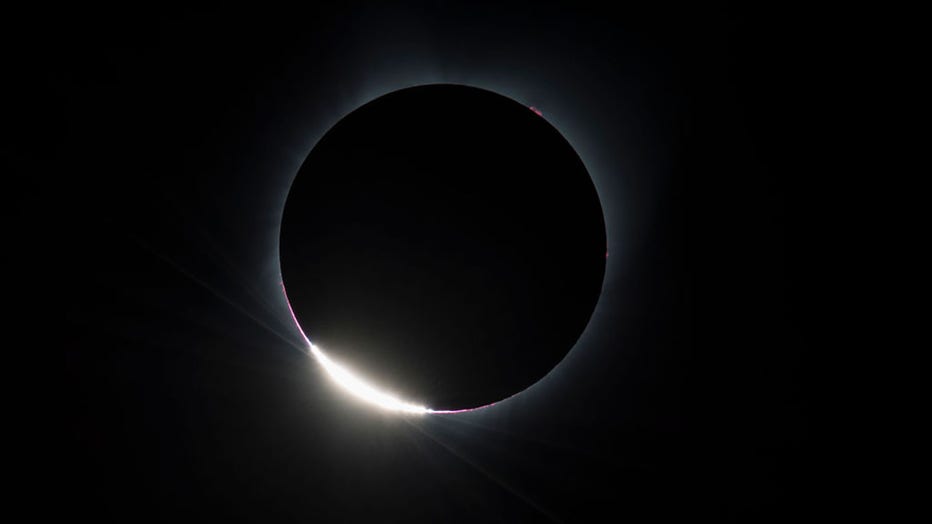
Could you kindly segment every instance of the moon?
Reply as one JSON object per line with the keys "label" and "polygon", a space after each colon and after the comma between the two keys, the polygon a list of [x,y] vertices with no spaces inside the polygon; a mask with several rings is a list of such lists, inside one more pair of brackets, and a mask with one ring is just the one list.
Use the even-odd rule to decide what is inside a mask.
{"label": "moon", "polygon": [[488,406],[526,390],[557,366],[583,333],[600,297],[607,255],[605,221],[596,189],[576,151],[540,110],[491,91],[463,85],[433,84],[399,90],[372,100],[344,117],[320,139],[303,163],[289,191],[280,227],[280,260],[283,285],[292,314],[314,358],[338,384],[357,397],[382,408],[414,414],[461,412]]}

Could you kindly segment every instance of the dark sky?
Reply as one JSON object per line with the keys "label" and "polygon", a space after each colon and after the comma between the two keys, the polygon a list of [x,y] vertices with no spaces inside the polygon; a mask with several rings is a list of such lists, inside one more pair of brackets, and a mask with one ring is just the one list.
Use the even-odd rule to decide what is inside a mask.
{"label": "dark sky", "polygon": [[[470,3],[373,6],[349,3],[293,10],[36,12],[15,14],[3,38],[6,55],[2,157],[8,210],[8,299],[15,307],[17,365],[8,367],[17,418],[19,480],[37,517],[59,512],[106,521],[194,518],[274,522],[517,522],[688,518],[784,520],[808,511],[814,500],[807,380],[810,347],[803,310],[805,256],[799,238],[812,179],[803,119],[805,77],[802,15],[725,8],[622,7],[612,12],[573,4],[478,7]],[[599,191],[611,250],[599,307],[575,350],[542,384],[496,408],[453,417],[404,418],[376,411],[339,392],[303,352],[281,295],[277,248],[280,214],[292,178],[317,139],[345,114],[381,94],[419,83],[461,83],[489,89],[538,108],[578,151]]]}

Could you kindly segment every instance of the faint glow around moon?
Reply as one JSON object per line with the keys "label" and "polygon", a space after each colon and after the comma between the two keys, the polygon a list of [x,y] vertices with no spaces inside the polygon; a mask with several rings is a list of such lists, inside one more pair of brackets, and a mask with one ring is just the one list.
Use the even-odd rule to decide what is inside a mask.
{"label": "faint glow around moon", "polygon": [[[435,410],[419,405],[403,401],[395,396],[377,389],[359,377],[344,366],[336,362],[329,357],[316,345],[309,340],[298,322],[290,303],[287,299],[286,292],[286,302],[293,319],[309,349],[310,353],[338,385],[352,395],[368,403],[389,411],[419,415],[431,413],[448,414],[470,411],[476,408],[457,410]],[[284,292],[284,284],[282,286]]]}
{"label": "faint glow around moon", "polygon": [[[568,132],[567,138],[584,161],[600,196],[600,202],[604,201],[602,195],[615,190],[606,186],[606,178],[594,176],[600,172],[612,171],[606,165],[596,165],[589,169],[594,159],[590,150],[586,155],[585,144],[597,142],[596,135],[586,133],[586,128],[572,127],[568,121],[560,125],[553,115],[557,115],[561,112],[554,102],[551,92],[529,91],[524,87],[499,82],[501,78],[508,77],[510,73],[503,71],[499,75],[479,81],[427,72],[415,73],[402,73],[398,76],[384,77],[387,73],[381,72],[382,77],[358,93],[353,101],[338,114],[339,118],[332,121],[331,126],[353,110],[379,97],[405,88],[438,83],[451,83],[491,90],[515,100],[540,99],[550,99],[553,111],[548,111],[548,121]],[[368,384],[350,371],[325,355],[322,350],[308,339],[296,318],[285,293],[286,303],[309,351],[332,379],[342,388],[370,404],[395,412],[421,415],[426,414],[450,414],[474,411],[495,405],[507,399],[481,406],[457,410],[437,410],[403,401],[390,394],[382,392]],[[297,161],[291,172],[297,172],[306,156],[308,150],[302,155],[296,155]],[[606,227],[619,223],[618,217],[605,215]],[[541,117],[545,117],[541,109],[535,106],[527,106],[529,110]],[[605,284],[614,266],[606,264]],[[593,314],[593,320],[602,306],[601,297]],[[538,82],[532,85],[552,87],[552,82]],[[562,113],[571,115],[573,107],[564,106]],[[315,141],[320,139],[327,128],[319,129]],[[588,326],[580,339],[592,329]],[[576,140],[570,140],[570,136],[574,136]],[[606,249],[606,259],[610,255]]]}

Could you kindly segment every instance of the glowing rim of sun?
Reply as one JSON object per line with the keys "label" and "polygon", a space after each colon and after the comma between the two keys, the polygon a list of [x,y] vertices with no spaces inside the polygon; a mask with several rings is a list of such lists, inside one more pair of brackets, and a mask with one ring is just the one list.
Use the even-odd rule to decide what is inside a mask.
{"label": "glowing rim of sun", "polygon": [[488,407],[496,403],[493,403],[473,408],[454,410],[435,410],[425,406],[405,401],[389,393],[375,387],[345,366],[336,362],[308,338],[297,319],[282,281],[282,288],[289,311],[311,355],[335,383],[353,396],[367,403],[389,411],[416,415],[435,414],[450,414],[467,412]]}
{"label": "glowing rim of sun", "polygon": [[[414,415],[439,414],[453,414],[471,412],[487,408],[509,399],[523,392],[524,390],[498,401],[475,407],[453,410],[437,410],[421,405],[405,401],[392,394],[382,390],[374,386],[344,365],[340,364],[325,354],[323,350],[309,339],[298,321],[287,295],[283,280],[281,284],[287,306],[294,322],[306,345],[308,354],[312,356],[338,386],[350,394],[366,403],[391,412]],[[536,107],[528,106],[530,110],[539,116],[543,117],[542,111]],[[608,247],[604,256],[608,258]]]}

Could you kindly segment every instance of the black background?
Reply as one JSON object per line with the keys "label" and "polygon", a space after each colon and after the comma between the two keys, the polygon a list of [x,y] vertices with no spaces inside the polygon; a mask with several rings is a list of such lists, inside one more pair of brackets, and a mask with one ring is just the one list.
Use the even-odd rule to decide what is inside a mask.
{"label": "black background", "polygon": [[[729,8],[623,7],[612,12],[575,4],[491,7],[432,4],[378,7],[349,4],[296,11],[134,12],[95,11],[14,13],[5,22],[3,162],[7,211],[7,301],[15,310],[7,375],[18,443],[13,449],[16,478],[35,514],[93,515],[102,520],[208,518],[256,521],[577,521],[668,518],[781,519],[807,514],[817,500],[807,388],[812,349],[804,312],[808,194],[819,178],[808,157],[806,13],[750,12]],[[611,238],[625,244],[610,259],[599,327],[547,383],[497,410],[454,417],[400,418],[361,406],[333,388],[315,365],[295,347],[295,335],[277,292],[276,236],[284,190],[319,133],[356,104],[405,83],[434,81],[424,70],[445,78],[503,78],[518,91],[552,81],[553,98],[522,100],[549,112],[584,158],[600,189]]]}

